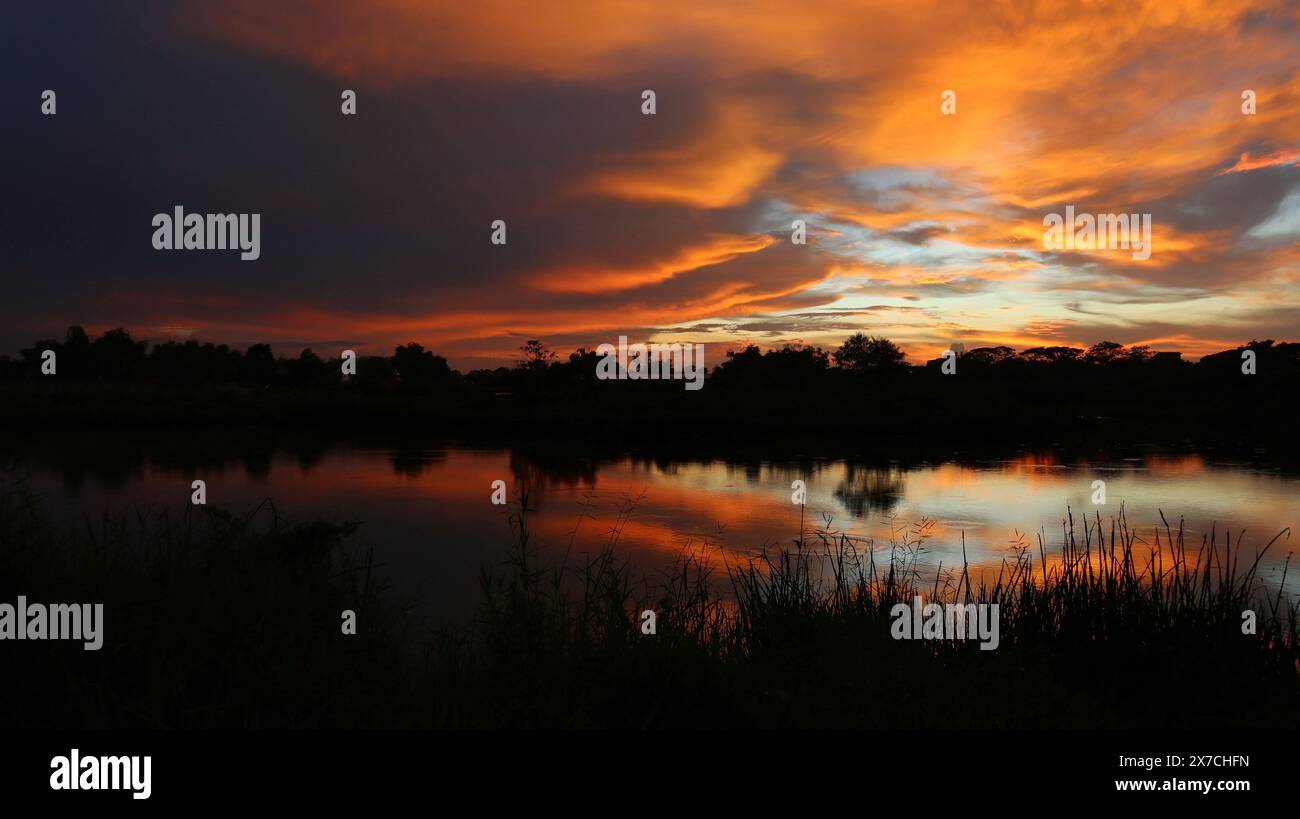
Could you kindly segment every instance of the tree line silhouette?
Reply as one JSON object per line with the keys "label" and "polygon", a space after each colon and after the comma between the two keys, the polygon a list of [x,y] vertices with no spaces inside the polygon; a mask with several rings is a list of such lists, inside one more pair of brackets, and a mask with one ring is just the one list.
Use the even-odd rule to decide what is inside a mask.
{"label": "tree line silhouette", "polygon": [[[166,385],[235,384],[263,387],[314,387],[349,386],[363,391],[428,392],[455,385],[497,392],[555,390],[595,384],[599,354],[581,347],[562,360],[539,340],[526,341],[514,366],[458,372],[442,357],[413,342],[394,348],[393,355],[359,355],[355,375],[344,375],[341,356],[324,358],[308,347],[294,357],[276,356],[268,343],[253,344],[243,351],[225,345],[194,340],[153,343],[135,339],[123,328],[112,329],[92,340],[81,326],[71,326],[62,341],[44,338],[21,350],[18,359],[0,355],[0,380],[40,378],[43,352],[51,349],[56,355],[58,380],[122,382]],[[1179,355],[1103,341],[1086,348],[1047,345],[1018,351],[1006,346],[982,347],[956,353],[956,375],[992,380],[1074,384],[1167,381],[1242,374],[1243,351],[1253,351],[1255,373],[1265,380],[1283,379],[1292,384],[1300,373],[1300,344],[1266,339],[1209,355],[1192,364]],[[943,358],[910,365],[901,349],[887,338],[856,333],[831,352],[815,346],[789,345],[764,351],[753,345],[727,353],[725,359],[708,368],[709,387],[739,391],[839,387],[943,375]]]}

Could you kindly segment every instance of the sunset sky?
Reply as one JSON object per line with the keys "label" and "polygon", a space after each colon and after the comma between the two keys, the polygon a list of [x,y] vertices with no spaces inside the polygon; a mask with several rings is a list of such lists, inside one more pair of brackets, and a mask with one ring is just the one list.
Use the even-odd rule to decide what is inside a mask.
{"label": "sunset sky", "polygon": [[[95,333],[120,325],[151,341],[193,337],[240,346],[269,340],[280,354],[384,351],[417,340],[463,369],[507,363],[530,337],[561,351],[629,338],[706,342],[710,366],[738,344],[833,346],[857,330],[894,338],[915,364],[951,345],[1087,345],[1105,339],[1198,356],[1252,339],[1300,337],[1300,5],[1293,2],[958,3],[894,2],[422,2],[413,0],[175,0],[117,5],[52,2],[7,10],[0,51],[4,196],[0,201],[0,353],[80,323]],[[262,256],[252,263],[222,251],[155,252],[150,218],[179,204],[188,211],[261,213]],[[1080,213],[1151,213],[1153,255],[1044,251],[1043,217],[1072,205]],[[340,114],[341,90],[358,92],[358,115]],[[57,116],[40,115],[42,89],[57,91]],[[489,243],[493,219],[507,221],[508,245]],[[789,242],[792,220],[808,222],[808,245]],[[642,115],[642,90],[657,92],[657,114]],[[940,113],[943,90],[956,92],[957,114]],[[1244,89],[1257,94],[1257,114],[1242,115]]]}

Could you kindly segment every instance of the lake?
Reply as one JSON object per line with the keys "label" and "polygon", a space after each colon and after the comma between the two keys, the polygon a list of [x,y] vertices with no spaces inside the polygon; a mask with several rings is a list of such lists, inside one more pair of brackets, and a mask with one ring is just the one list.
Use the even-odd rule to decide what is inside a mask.
{"label": "lake", "polygon": [[[993,572],[1019,541],[1036,555],[1041,534],[1050,558],[1059,548],[1067,507],[1078,519],[1099,513],[1106,528],[1122,510],[1145,542],[1152,542],[1162,509],[1175,530],[1182,518],[1192,552],[1212,527],[1240,535],[1249,555],[1297,521],[1300,475],[1259,458],[1233,460],[1200,453],[1155,450],[1065,455],[1048,450],[991,457],[869,462],[810,456],[780,462],[748,457],[696,460],[620,454],[587,455],[577,447],[521,448],[445,442],[284,442],[269,434],[193,437],[181,431],[143,434],[108,431],[9,442],[3,454],[12,467],[27,475],[54,518],[69,522],[99,518],[105,509],[166,506],[178,512],[189,500],[191,480],[205,480],[208,504],[244,512],[270,497],[280,515],[300,522],[316,517],[362,522],[352,543],[373,548],[393,602],[424,620],[465,620],[478,598],[479,568],[506,555],[519,493],[528,486],[532,543],[577,561],[609,544],[649,576],[667,569],[689,548],[719,570],[778,544],[790,545],[803,532],[824,528],[848,534],[875,549],[877,563],[888,559],[890,541],[909,540],[921,526],[927,534],[917,565],[925,572],[961,566],[963,545],[971,566]],[[1284,534],[1261,565],[1264,582],[1277,587],[1293,542]],[[510,505],[492,505],[492,483],[505,480]],[[803,509],[791,501],[796,479],[808,487]],[[1095,480],[1105,481],[1106,504],[1092,504]],[[1300,590],[1292,571],[1284,584],[1289,594]]]}

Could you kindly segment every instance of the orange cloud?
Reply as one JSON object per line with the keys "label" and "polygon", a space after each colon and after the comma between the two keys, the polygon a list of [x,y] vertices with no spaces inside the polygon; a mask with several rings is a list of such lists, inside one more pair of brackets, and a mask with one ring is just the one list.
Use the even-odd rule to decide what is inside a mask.
{"label": "orange cloud", "polygon": [[1289,149],[1258,156],[1253,156],[1248,152],[1244,152],[1232,167],[1219,171],[1218,175],[1246,172],[1263,168],[1285,165],[1294,165],[1300,162],[1300,149]]}
{"label": "orange cloud", "polygon": [[636,268],[616,270],[594,268],[588,269],[573,265],[557,270],[546,271],[534,277],[530,284],[538,289],[558,293],[605,293],[660,283],[702,267],[724,263],[744,254],[757,252],[774,244],[776,240],[768,235],[712,237],[708,243],[681,249],[673,258]]}
{"label": "orange cloud", "polygon": [[[575,139],[581,154],[533,205],[533,212],[590,202],[616,209],[689,215],[660,246],[614,254],[618,236],[600,236],[573,252],[521,262],[504,285],[462,286],[441,307],[411,306],[411,316],[377,311],[360,318],[333,309],[265,323],[268,331],[305,334],[313,324],[334,333],[391,339],[413,334],[451,349],[519,332],[562,335],[745,317],[838,302],[851,290],[913,300],[931,311],[897,322],[912,352],[928,356],[952,333],[1017,346],[1038,344],[1075,328],[1071,300],[1132,293],[1187,310],[1186,323],[1217,321],[1227,298],[1253,316],[1268,308],[1300,310],[1300,298],[1287,293],[1257,304],[1245,282],[1296,281],[1295,251],[1237,246],[1246,227],[1215,218],[1183,218],[1204,205],[1182,208],[1217,178],[1300,163],[1297,147],[1257,154],[1258,146],[1289,145],[1300,130],[1300,76],[1291,35],[1300,17],[1293,4],[1239,0],[976,4],[755,0],[701,4],[619,0],[528,5],[509,0],[461,4],[390,0],[327,0],[309,5],[236,0],[188,8],[181,27],[198,38],[298,61],[345,85],[409,92],[434,78],[478,87],[560,88],[587,104],[609,106],[612,140]],[[1043,253],[1041,217],[1070,205],[1090,214],[1162,210],[1153,221],[1154,253],[1145,261],[1121,252],[1088,255]],[[773,236],[793,215],[806,218],[818,237],[803,255],[786,254]],[[1219,340],[1152,329],[1194,355]],[[640,92],[647,87],[660,92],[655,118],[640,117]],[[1247,87],[1259,94],[1258,114],[1242,116],[1239,95]],[[940,94],[955,91],[956,115],[943,115]],[[1131,327],[1142,306],[1115,320]],[[657,236],[655,222],[636,229]]]}

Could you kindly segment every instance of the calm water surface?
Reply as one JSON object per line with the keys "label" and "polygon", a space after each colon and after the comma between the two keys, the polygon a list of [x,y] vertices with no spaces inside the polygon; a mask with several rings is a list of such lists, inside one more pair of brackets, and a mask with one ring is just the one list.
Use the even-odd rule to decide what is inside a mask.
{"label": "calm water surface", "polygon": [[[206,479],[209,503],[244,512],[271,497],[281,514],[299,521],[321,516],[362,522],[354,543],[373,547],[395,601],[413,613],[435,620],[463,619],[477,600],[479,566],[502,559],[510,540],[510,508],[490,504],[492,481],[505,480],[512,502],[525,484],[530,490],[532,540],[548,550],[580,556],[610,544],[649,574],[668,569],[684,548],[694,550],[715,565],[756,555],[765,547],[790,543],[800,532],[802,510],[791,502],[792,480],[807,482],[804,531],[827,527],[873,543],[880,562],[891,544],[926,521],[928,536],[919,564],[926,572],[962,563],[962,534],[971,564],[995,569],[1018,539],[1036,549],[1041,534],[1050,554],[1059,548],[1066,507],[1108,521],[1120,513],[1150,542],[1162,509],[1175,529],[1182,517],[1193,550],[1212,526],[1241,534],[1249,554],[1296,521],[1300,479],[1278,470],[1191,454],[1157,454],[1060,462],[1049,453],[979,461],[865,465],[830,459],[801,463],[648,460],[630,457],[539,463],[509,449],[442,446],[425,448],[340,445],[305,455],[272,449],[224,457],[190,457],[182,447],[124,458],[31,451],[14,457],[54,515],[67,520],[99,516],[105,508],[165,505],[177,511],[188,500],[190,480]],[[1263,579],[1276,586],[1294,541],[1283,535],[1263,565]],[[1106,481],[1107,504],[1092,505],[1092,480]],[[1292,571],[1285,584],[1289,593],[1300,591]]]}

